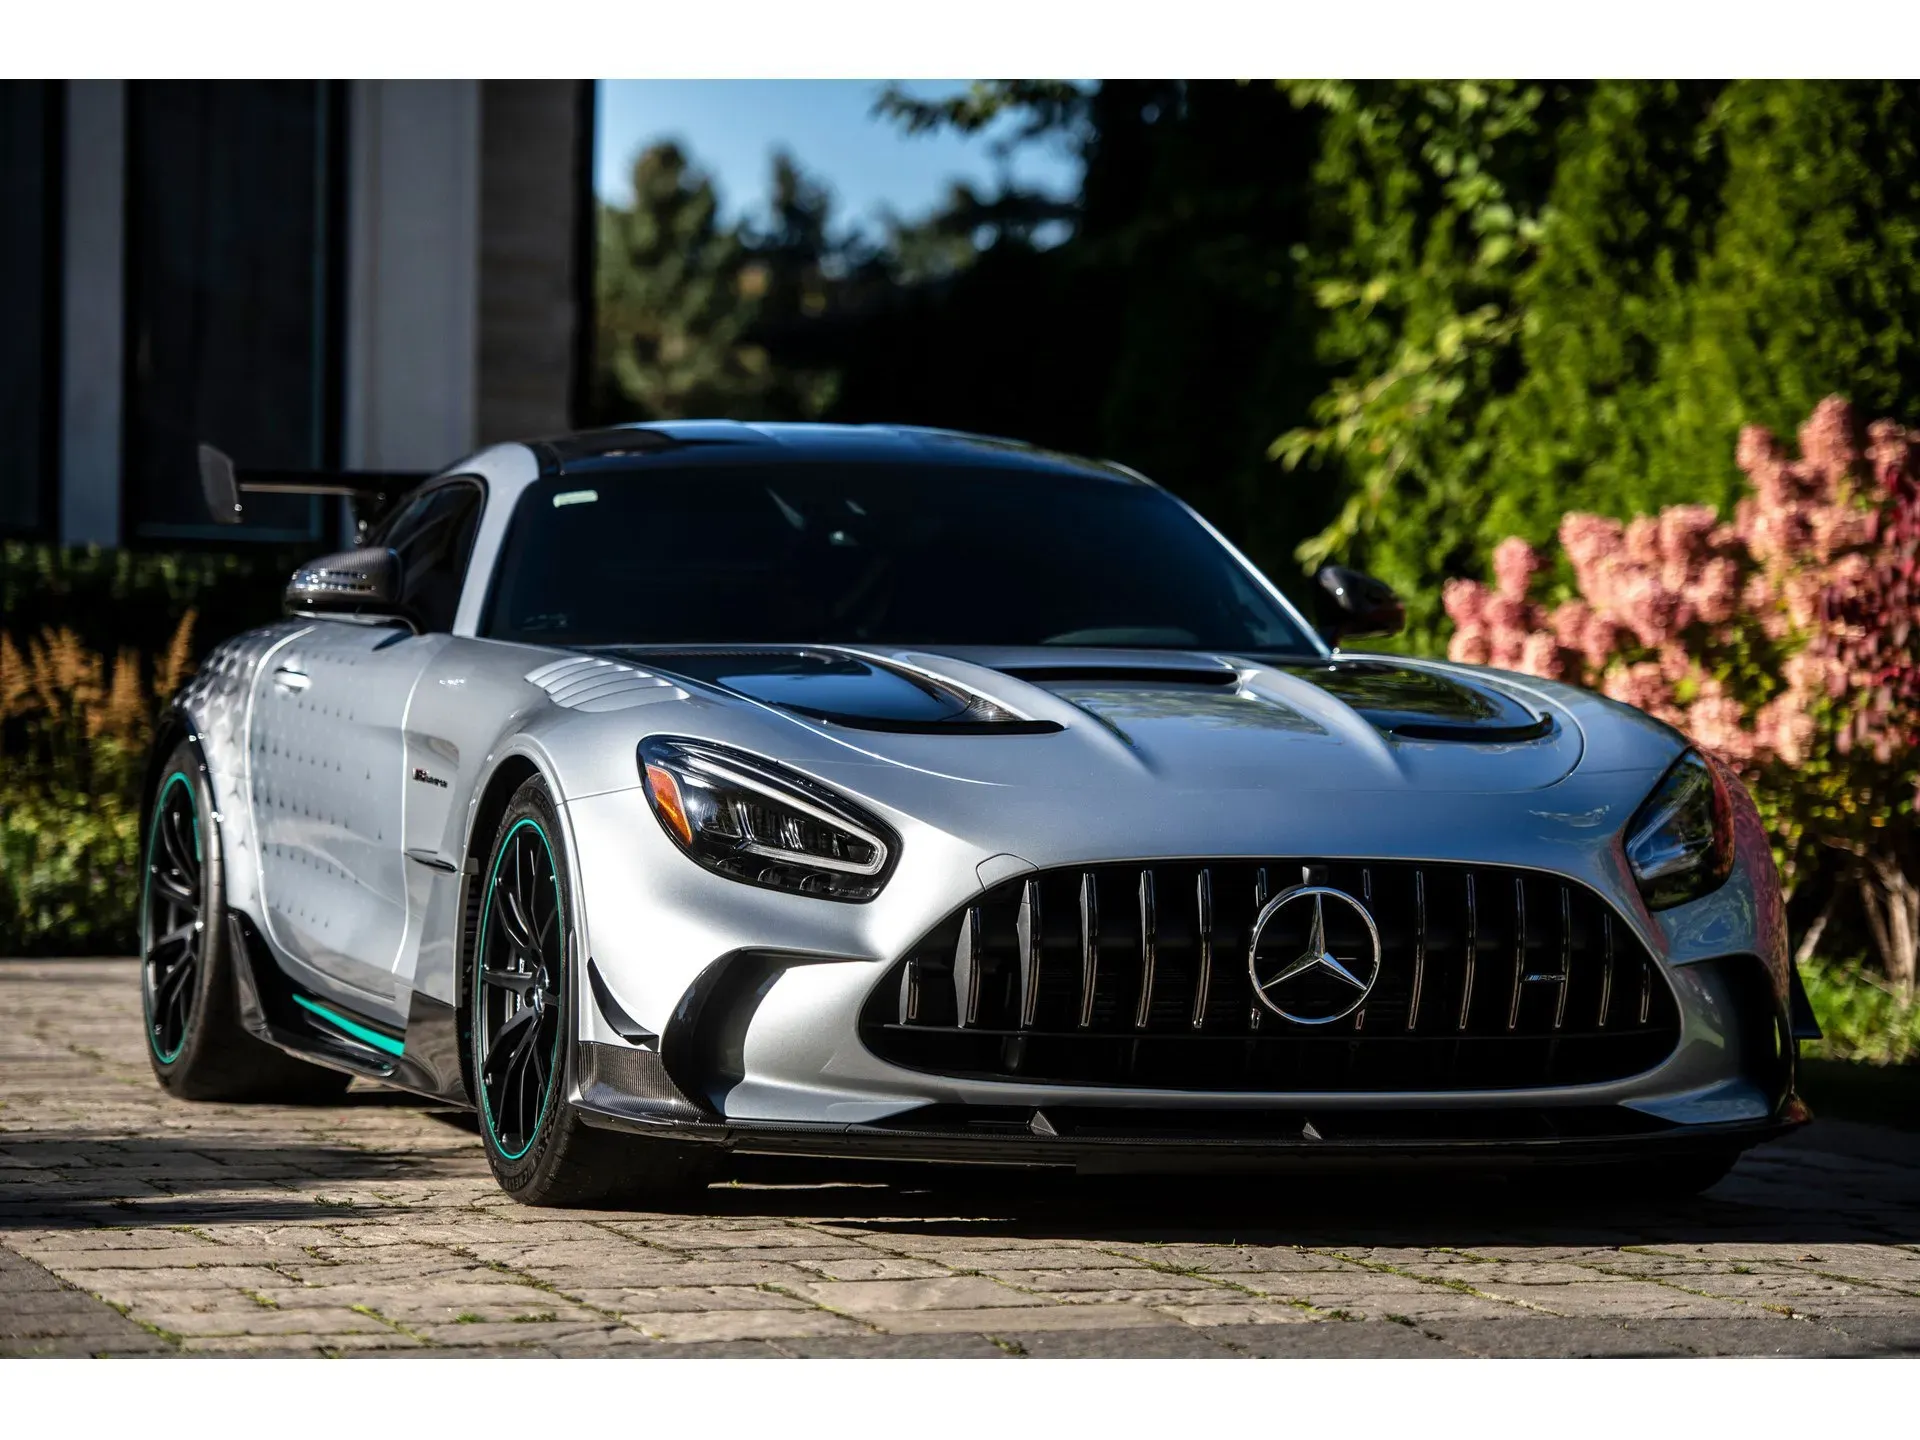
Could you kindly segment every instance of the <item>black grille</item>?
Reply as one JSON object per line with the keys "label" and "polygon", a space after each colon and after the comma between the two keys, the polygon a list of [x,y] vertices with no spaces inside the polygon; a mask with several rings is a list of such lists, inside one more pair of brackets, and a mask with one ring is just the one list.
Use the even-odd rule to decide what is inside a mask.
{"label": "black grille", "polygon": [[[998,885],[933,929],[874,991],[862,1013],[861,1038],[879,1058],[905,1067],[952,1076],[1193,1090],[1351,1091],[1508,1089],[1597,1083],[1642,1073],[1672,1053],[1680,1033],[1676,1000],[1650,954],[1605,901],[1581,884],[1540,873],[1499,867],[1293,859],[1264,861],[1148,862],[1042,872]],[[1247,966],[1251,927],[1269,898],[1302,883],[1327,886],[1362,900],[1378,928],[1382,957],[1377,981],[1359,1011],[1323,1025],[1297,1025],[1259,1004]],[[1274,917],[1262,939],[1262,959],[1303,949],[1310,906],[1292,905]],[[1360,923],[1345,906],[1327,904],[1327,935],[1335,950],[1336,914]]]}

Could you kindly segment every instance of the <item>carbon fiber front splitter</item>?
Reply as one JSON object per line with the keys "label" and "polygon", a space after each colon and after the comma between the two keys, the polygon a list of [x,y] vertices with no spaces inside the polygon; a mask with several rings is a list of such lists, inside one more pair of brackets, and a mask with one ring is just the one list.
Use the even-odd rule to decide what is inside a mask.
{"label": "carbon fiber front splitter", "polygon": [[[1084,1115],[1070,1110],[1038,1111],[1018,1121],[997,1113],[933,1108],[881,1125],[729,1121],[590,1084],[574,1100],[589,1125],[647,1136],[718,1146],[737,1154],[1075,1170],[1084,1174],[1209,1174],[1309,1170],[1320,1172],[1392,1167],[1486,1172],[1541,1167],[1605,1166],[1637,1161],[1730,1155],[1791,1132],[1812,1119],[1804,1103],[1793,1095],[1765,1121],[1662,1127],[1612,1133],[1501,1136],[1444,1134],[1447,1114],[1430,1116],[1432,1133],[1411,1137],[1324,1133],[1310,1118],[1289,1133],[1241,1134],[1165,1133],[1172,1112],[1148,1133],[1116,1133],[1115,1116],[1099,1115],[1095,1134]],[[1638,1118],[1622,1110],[1622,1125]]]}

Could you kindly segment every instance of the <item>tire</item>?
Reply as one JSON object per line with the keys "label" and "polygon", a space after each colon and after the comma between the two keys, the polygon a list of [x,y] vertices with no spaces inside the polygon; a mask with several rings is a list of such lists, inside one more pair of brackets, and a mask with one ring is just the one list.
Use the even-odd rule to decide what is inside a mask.
{"label": "tire", "polygon": [[142,1012],[149,1059],[163,1089],[187,1100],[322,1103],[338,1098],[352,1081],[350,1075],[297,1059],[247,1032],[240,1023],[224,896],[223,859],[204,767],[195,749],[183,742],[167,758],[144,838],[140,908]]}
{"label": "tire", "polygon": [[715,1171],[707,1148],[592,1128],[568,1101],[577,1062],[578,957],[567,859],[555,807],[542,781],[531,778],[515,792],[500,822],[485,863],[480,918],[467,979],[472,1072],[482,1140],[493,1175],[506,1194],[531,1206],[637,1203],[678,1207],[697,1197]]}

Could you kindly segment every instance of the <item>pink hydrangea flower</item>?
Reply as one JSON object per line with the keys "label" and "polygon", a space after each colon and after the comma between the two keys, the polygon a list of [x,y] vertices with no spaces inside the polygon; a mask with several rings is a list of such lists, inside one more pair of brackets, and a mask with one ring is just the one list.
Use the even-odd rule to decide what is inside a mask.
{"label": "pink hydrangea flower", "polygon": [[1542,568],[1543,563],[1536,550],[1523,539],[1516,536],[1502,541],[1494,550],[1492,560],[1498,593],[1504,598],[1511,600],[1524,600],[1534,575]]}
{"label": "pink hydrangea flower", "polygon": [[1535,632],[1526,637],[1522,644],[1518,661],[1515,668],[1525,673],[1548,679],[1564,679],[1565,666],[1560,647],[1551,633]]}

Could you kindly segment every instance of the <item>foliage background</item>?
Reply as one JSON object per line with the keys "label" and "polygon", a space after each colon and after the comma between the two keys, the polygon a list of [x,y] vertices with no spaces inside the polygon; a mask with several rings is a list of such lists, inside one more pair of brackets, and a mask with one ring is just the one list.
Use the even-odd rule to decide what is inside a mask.
{"label": "foliage background", "polygon": [[0,954],[125,954],[135,949],[138,846],[137,791],[153,719],[201,653],[223,637],[277,617],[281,589],[296,557],[280,552],[152,554],[130,551],[68,550],[0,541],[0,789]]}

